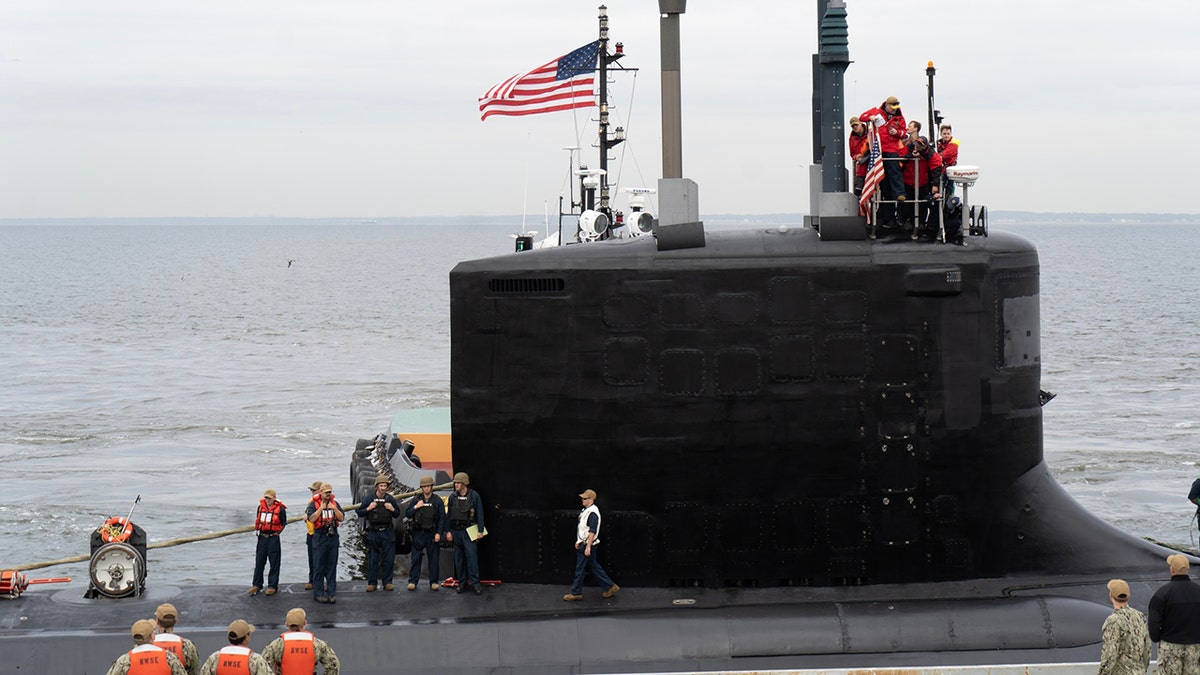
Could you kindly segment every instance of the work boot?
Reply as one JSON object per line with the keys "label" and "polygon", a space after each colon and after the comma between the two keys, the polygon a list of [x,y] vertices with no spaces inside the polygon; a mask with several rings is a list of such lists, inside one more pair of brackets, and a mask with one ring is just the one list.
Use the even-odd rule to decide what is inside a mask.
{"label": "work boot", "polygon": [[265,595],[270,596],[276,594],[277,590],[276,588],[272,587],[268,587],[265,591]]}
{"label": "work boot", "polygon": [[376,585],[372,584],[370,584],[366,586],[366,592],[374,592],[376,589]]}
{"label": "work boot", "polygon": [[[434,582],[430,582],[430,590],[433,591],[438,591],[440,587],[439,583]],[[414,590],[411,587],[410,590]]]}
{"label": "work boot", "polygon": [[475,595],[477,596],[481,596],[482,594],[482,589],[481,585],[473,585],[472,587]]}
{"label": "work boot", "polygon": [[388,584],[384,584],[384,590],[387,591],[393,591],[394,589],[394,585],[389,583]]}
{"label": "work boot", "polygon": [[568,602],[579,601],[583,599],[583,594],[578,594],[568,593],[563,596],[563,600]]}
{"label": "work boot", "polygon": [[248,595],[257,595],[261,589],[257,586],[251,586],[248,591]]}
{"label": "work boot", "polygon": [[610,598],[616,594],[620,589],[618,585],[614,583],[611,587],[602,593],[602,598]]}
{"label": "work boot", "polygon": [[415,583],[408,583],[406,587],[408,591],[415,591],[417,587]]}
{"label": "work boot", "polygon": [[327,601],[328,604],[336,604],[336,600],[334,596],[330,595],[332,596],[328,596]]}

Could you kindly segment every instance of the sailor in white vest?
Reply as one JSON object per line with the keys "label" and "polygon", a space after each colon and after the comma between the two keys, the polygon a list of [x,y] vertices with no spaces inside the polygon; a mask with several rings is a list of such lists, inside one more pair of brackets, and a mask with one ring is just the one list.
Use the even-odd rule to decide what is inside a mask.
{"label": "sailor in white vest", "polygon": [[564,601],[578,601],[583,599],[582,591],[585,574],[590,572],[606,590],[602,592],[602,598],[610,598],[619,590],[619,586],[608,576],[597,560],[596,547],[600,542],[601,516],[599,509],[595,504],[596,494],[593,490],[588,489],[579,495],[583,508],[579,516],[575,545],[577,556],[574,578],[571,591],[563,597]]}

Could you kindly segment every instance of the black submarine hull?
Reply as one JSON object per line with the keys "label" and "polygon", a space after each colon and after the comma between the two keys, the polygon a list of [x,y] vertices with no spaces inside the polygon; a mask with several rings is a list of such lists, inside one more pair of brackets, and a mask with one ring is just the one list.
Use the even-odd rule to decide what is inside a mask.
{"label": "black submarine hull", "polygon": [[844,586],[962,580],[1062,569],[1123,572],[1160,568],[1165,550],[1124,534],[1086,513],[1048,477],[1043,464],[1037,254],[1031,242],[1009,234],[968,238],[962,246],[821,240],[812,228],[710,233],[705,247],[660,252],[651,238],[548,250],[462,263],[451,272],[452,412],[455,469],[470,473],[486,504],[489,535],[481,549],[484,569],[507,581],[549,583],[569,581],[578,491],[595,488],[604,511],[603,562],[621,586],[720,587]]}

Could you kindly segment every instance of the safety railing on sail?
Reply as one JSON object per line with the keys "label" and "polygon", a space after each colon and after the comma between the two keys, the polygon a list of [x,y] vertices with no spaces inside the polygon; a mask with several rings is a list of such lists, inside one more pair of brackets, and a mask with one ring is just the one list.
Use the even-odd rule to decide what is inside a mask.
{"label": "safety railing on sail", "polygon": [[[922,233],[934,234],[932,239],[940,243],[952,242],[961,244],[965,236],[987,236],[987,206],[967,205],[965,188],[963,199],[945,197],[946,187],[952,183],[944,177],[939,178],[939,192],[922,199],[920,180],[915,178],[913,186],[904,185],[903,199],[884,199],[882,195],[882,182],[888,180],[886,173],[872,194],[867,219],[870,239],[875,240],[879,235],[881,205],[887,206],[891,217],[887,220],[908,234],[914,242],[920,240]],[[920,157],[880,157],[878,161],[891,162],[913,162],[913,176],[921,176]],[[911,213],[901,211],[911,207]],[[962,183],[966,188],[971,183]]]}

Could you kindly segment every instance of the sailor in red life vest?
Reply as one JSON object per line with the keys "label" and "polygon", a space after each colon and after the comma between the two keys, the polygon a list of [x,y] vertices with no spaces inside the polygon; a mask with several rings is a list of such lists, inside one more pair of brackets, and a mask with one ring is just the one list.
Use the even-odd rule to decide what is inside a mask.
{"label": "sailor in red life vest", "polygon": [[314,600],[323,603],[335,603],[337,562],[340,543],[337,528],[344,519],[344,512],[334,497],[331,485],[326,482],[321,485],[320,499],[309,503],[306,512],[306,519],[313,524],[314,530],[313,544],[314,566]]}
{"label": "sailor in red life vest", "polygon": [[[943,123],[940,128],[940,135],[937,145],[937,151],[941,156],[944,168],[957,165],[960,142],[952,136],[952,126],[948,123]],[[946,199],[954,195],[954,183],[943,176],[943,192]]]}
{"label": "sailor in red life vest", "polygon": [[286,525],[287,517],[286,506],[276,499],[276,490],[267,488],[258,506],[255,523],[257,538],[256,558],[252,582],[248,595],[256,595],[263,586],[263,574],[265,566],[269,560],[270,565],[265,594],[270,595],[276,594],[279,581],[281,554],[280,535]]}
{"label": "sailor in red life vest", "polygon": [[180,659],[188,675],[199,675],[200,661],[197,649],[193,641],[175,634],[173,630],[177,622],[178,613],[174,605],[169,603],[159,604],[155,611],[156,629],[154,644],[172,653]]}
{"label": "sailor in red life vest", "polygon": [[[889,96],[879,107],[869,109],[858,116],[864,124],[873,124],[879,133],[881,156],[892,161],[884,161],[885,176],[880,185],[885,200],[896,200],[904,197],[904,188],[899,160],[901,149],[901,140],[907,136],[907,124],[900,107],[900,103],[895,96]],[[880,221],[885,223],[895,219],[895,209],[893,204],[883,204],[880,208]]]}
{"label": "sailor in red life vest", "polygon": [[[306,545],[308,564],[308,581],[305,585],[305,590],[312,590],[315,577],[313,546],[314,527],[311,521],[305,520],[306,530]],[[311,493],[311,502],[320,503],[320,492],[322,481],[313,481],[309,488]]]}
{"label": "sailor in red life vest", "polygon": [[188,675],[182,664],[175,655],[153,644],[155,624],[147,620],[138,620],[131,628],[131,633],[135,646],[132,650],[120,656],[107,671],[107,675]]}
{"label": "sailor in red life vest", "polygon": [[[942,159],[938,153],[934,151],[925,136],[920,136],[908,146],[908,157],[916,159],[905,161],[903,171],[904,181],[910,194],[914,193],[914,183],[916,186],[915,195],[923,202],[931,200],[940,200],[939,188],[943,169]],[[920,228],[924,225],[931,207],[923,203],[916,218],[915,226]],[[905,219],[912,218],[914,205],[906,205]]]}
{"label": "sailor in red life vest", "polygon": [[322,666],[324,675],[338,675],[340,668],[340,662],[333,650],[327,643],[306,630],[306,611],[301,608],[293,608],[287,614],[284,621],[289,630],[263,648],[262,655],[274,672],[283,675],[315,675],[318,662]]}
{"label": "sailor in red life vest", "polygon": [[201,675],[273,675],[270,667],[261,655],[253,652],[249,647],[249,636],[256,629],[244,620],[238,619],[229,624],[227,636],[230,644],[211,654],[206,661],[200,671]]}
{"label": "sailor in red life vest", "polygon": [[867,171],[867,163],[869,155],[869,144],[866,125],[860,122],[859,117],[851,117],[849,121],[852,133],[848,136],[849,154],[850,158],[854,163],[855,168],[853,193],[857,196],[861,195]]}

